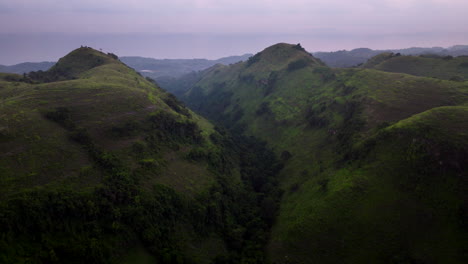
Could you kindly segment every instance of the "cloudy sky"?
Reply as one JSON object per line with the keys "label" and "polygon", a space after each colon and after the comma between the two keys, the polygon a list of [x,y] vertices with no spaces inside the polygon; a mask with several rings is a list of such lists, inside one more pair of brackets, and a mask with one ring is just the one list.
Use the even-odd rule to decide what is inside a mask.
{"label": "cloudy sky", "polygon": [[84,45],[116,53],[121,56],[135,55],[159,58],[211,58],[257,52],[270,45],[278,42],[301,43],[308,51],[327,51],[362,47],[379,48],[401,48],[413,46],[450,46],[456,44],[468,44],[468,0],[275,0],[126,0],[0,0],[0,64],[12,64],[25,61],[55,60],[75,48]]}

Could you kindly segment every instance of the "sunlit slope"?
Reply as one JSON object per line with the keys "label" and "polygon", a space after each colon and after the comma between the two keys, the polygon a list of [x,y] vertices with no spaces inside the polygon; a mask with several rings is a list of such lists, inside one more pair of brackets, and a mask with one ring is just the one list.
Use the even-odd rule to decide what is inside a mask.
{"label": "sunlit slope", "polygon": [[[266,49],[246,62],[228,66],[212,67],[185,95],[184,99],[192,109],[237,131],[243,131],[267,141],[286,163],[282,173],[283,198],[279,215],[273,231],[268,250],[272,261],[279,263],[389,263],[409,263],[413,262],[434,263],[462,263],[466,261],[463,252],[466,248],[466,213],[465,197],[467,176],[466,171],[467,136],[463,130],[467,123],[466,107],[468,100],[468,85],[464,83],[367,69],[330,69],[294,45],[278,44]],[[458,131],[457,136],[450,137],[448,131]],[[444,148],[443,152],[432,152],[439,147]]]}

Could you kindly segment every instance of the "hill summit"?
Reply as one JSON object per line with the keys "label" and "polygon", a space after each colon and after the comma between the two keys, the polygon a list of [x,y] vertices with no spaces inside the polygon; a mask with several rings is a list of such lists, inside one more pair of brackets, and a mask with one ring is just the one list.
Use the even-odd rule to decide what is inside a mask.
{"label": "hill summit", "polygon": [[296,45],[284,43],[280,43],[271,46],[258,53],[253,56],[247,61],[247,65],[254,70],[276,70],[284,67],[289,65],[290,68],[299,68],[304,67],[308,65],[317,66],[324,66],[323,62],[318,59],[314,57],[309,53],[299,44]]}
{"label": "hill summit", "polygon": [[[467,259],[462,252],[466,251],[466,213],[468,209],[466,190],[468,146],[467,141],[468,118],[467,114],[468,90],[466,83],[363,68],[335,69],[320,65],[319,61],[294,45],[278,44],[264,50],[244,63],[215,68],[205,73],[182,98],[194,110],[237,131],[241,131],[266,141],[286,163],[280,174],[280,184],[284,191],[267,250],[272,263],[464,263]],[[388,61],[385,54],[375,58],[375,66],[399,60],[406,56],[394,56]],[[441,65],[449,62],[466,73],[466,68],[459,67],[462,61],[440,58],[436,62]],[[449,68],[442,66],[436,69],[447,73]],[[427,71],[432,77],[435,71],[428,67]],[[402,69],[393,63],[393,68]]]}
{"label": "hill summit", "polygon": [[81,47],[74,50],[59,60],[56,64],[46,71],[42,71],[32,72],[28,74],[28,77],[35,81],[44,82],[49,82],[61,80],[67,80],[76,79],[83,73],[96,67],[108,64],[122,64],[116,55],[111,53],[106,54],[89,47]]}
{"label": "hill summit", "polygon": [[[243,259],[261,259],[279,195],[274,178],[279,166],[273,154],[262,145],[238,136],[234,138],[182,105],[176,98],[119,61],[115,55],[103,53],[84,46],[65,56],[49,71],[31,73],[25,76],[0,73],[0,184],[0,263],[135,263],[131,252],[139,252],[153,263],[214,263],[216,259],[232,259],[234,263],[244,263]],[[267,201],[269,206],[264,209],[259,206]],[[254,178],[256,190],[252,188]]]}

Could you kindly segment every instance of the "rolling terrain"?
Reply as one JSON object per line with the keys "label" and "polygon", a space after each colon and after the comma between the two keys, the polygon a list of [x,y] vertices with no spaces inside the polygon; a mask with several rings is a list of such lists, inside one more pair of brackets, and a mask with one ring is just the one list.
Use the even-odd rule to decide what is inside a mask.
{"label": "rolling terrain", "polygon": [[457,45],[447,48],[438,47],[428,48],[416,47],[404,49],[375,50],[367,48],[362,48],[354,49],[349,51],[345,50],[332,52],[314,52],[313,55],[326,63],[329,67],[354,67],[364,63],[371,58],[382,53],[399,53],[403,55],[411,55],[415,56],[424,55],[432,55],[444,57],[445,56],[457,56],[468,55],[468,46],[464,45]]}
{"label": "rolling terrain", "polygon": [[[244,132],[266,141],[286,165],[280,173],[280,184],[284,192],[267,250],[271,263],[466,263],[467,236],[468,133],[468,82],[452,81],[370,69],[331,69],[305,51],[300,45],[278,44],[265,49],[245,62],[229,66],[217,65],[205,71],[181,98],[196,112],[231,129],[234,134]],[[452,68],[447,68],[448,73],[441,73],[440,78],[453,75]],[[442,72],[445,65],[434,70]],[[460,76],[467,73],[461,68]]]}
{"label": "rolling terrain", "polygon": [[263,251],[280,195],[275,176],[281,165],[264,145],[254,140],[230,135],[185,107],[174,97],[118,60],[116,55],[103,53],[87,47],[80,47],[61,59],[47,71],[32,72],[26,75],[0,74],[0,234],[0,263],[207,263],[240,263],[244,261],[263,263],[265,256]]}
{"label": "rolling terrain", "polygon": [[383,53],[372,58],[361,66],[363,68],[370,68],[382,71],[404,73],[419,76],[431,77],[436,78],[455,81],[464,81],[468,80],[468,56],[461,56],[457,57],[447,56],[426,55],[414,56],[399,56],[393,53]]}
{"label": "rolling terrain", "polygon": [[85,47],[73,51],[48,70],[21,75],[0,73],[0,249],[0,262],[5,263],[228,263],[467,263],[468,217],[468,87],[463,57],[451,58],[379,55],[360,68],[332,69],[297,45],[281,43],[267,48],[246,61],[228,65],[219,64],[179,80],[177,94],[190,108],[120,61],[117,56]]}

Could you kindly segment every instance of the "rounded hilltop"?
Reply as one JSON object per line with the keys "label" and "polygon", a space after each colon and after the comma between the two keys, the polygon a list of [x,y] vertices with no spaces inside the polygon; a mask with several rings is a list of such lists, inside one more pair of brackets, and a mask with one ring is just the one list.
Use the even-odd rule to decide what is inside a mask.
{"label": "rounded hilltop", "polygon": [[121,63],[116,55],[109,53],[107,54],[100,51],[94,49],[90,47],[83,46],[76,49],[60,59],[48,72],[53,73],[60,75],[69,79],[77,78],[80,74],[86,71],[99,66],[112,63]]}

